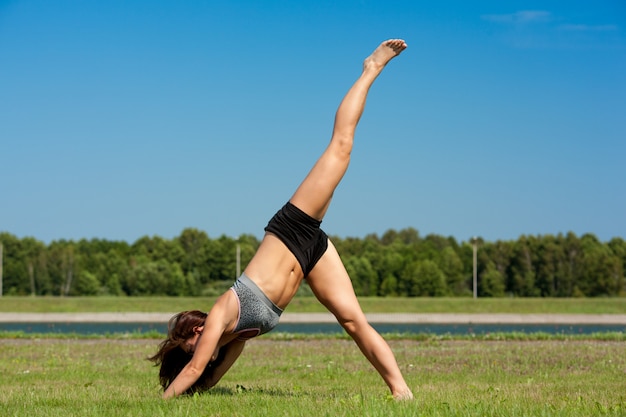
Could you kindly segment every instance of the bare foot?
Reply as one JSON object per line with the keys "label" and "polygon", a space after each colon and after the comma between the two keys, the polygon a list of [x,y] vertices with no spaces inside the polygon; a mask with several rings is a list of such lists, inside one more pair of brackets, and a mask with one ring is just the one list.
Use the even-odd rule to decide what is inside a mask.
{"label": "bare foot", "polygon": [[393,398],[398,401],[408,400],[412,400],[415,398],[414,397],[410,389],[407,388],[406,390],[402,392],[398,392],[393,394]]}
{"label": "bare foot", "polygon": [[405,41],[400,39],[392,39],[383,42],[377,48],[364,62],[364,70],[370,68],[380,71],[390,60],[400,54],[403,50],[407,48],[407,45]]}

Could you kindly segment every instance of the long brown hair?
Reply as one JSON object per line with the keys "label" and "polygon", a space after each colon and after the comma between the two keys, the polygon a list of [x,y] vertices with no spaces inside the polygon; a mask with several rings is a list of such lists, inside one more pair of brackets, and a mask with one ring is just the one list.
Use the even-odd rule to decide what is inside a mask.
{"label": "long brown hair", "polygon": [[[194,336],[196,327],[203,326],[207,317],[207,313],[197,310],[179,312],[169,320],[168,327],[168,334],[166,339],[160,343],[156,354],[147,359],[155,363],[155,367],[160,365],[159,377],[160,383],[164,390],[169,386],[180,372],[191,359],[192,355],[183,349],[183,346],[187,340]],[[207,367],[197,382],[192,386],[188,392],[194,392],[199,390],[209,388],[206,383],[210,380],[211,368],[221,361],[219,357],[212,365]]]}

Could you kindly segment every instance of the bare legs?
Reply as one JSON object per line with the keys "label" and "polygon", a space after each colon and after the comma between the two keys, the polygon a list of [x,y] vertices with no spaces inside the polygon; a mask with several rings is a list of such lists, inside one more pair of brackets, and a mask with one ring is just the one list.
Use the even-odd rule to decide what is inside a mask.
{"label": "bare legs", "polygon": [[372,84],[390,60],[401,53],[407,46],[403,40],[389,40],[384,42],[364,61],[362,74],[347,93],[336,112],[334,128],[330,144],[292,197],[291,202],[305,212],[316,219],[321,220],[326,212],[334,191],[348,168],[355,130],[364,109],[367,95]]}
{"label": "bare legs", "polygon": [[334,246],[330,241],[328,249],[306,279],[318,299],[337,319],[339,323],[354,340],[359,348],[385,381],[394,397],[398,399],[412,399],[413,395],[406,383],[397,364],[395,357],[389,346],[376,330],[368,323],[356,297],[349,277]]}
{"label": "bare legs", "polygon": [[[362,74],[345,96],[336,114],[333,134],[330,144],[291,199],[292,203],[314,218],[322,219],[330,203],[334,191],[348,168],[355,130],[364,108],[369,89],[386,64],[406,48],[406,43],[401,40],[389,40],[381,44],[364,62]],[[403,377],[392,352],[389,346],[367,321],[357,299],[349,277],[334,246],[329,242],[328,249],[309,275],[307,281],[318,299],[334,314],[338,321],[353,339],[366,357],[380,374],[388,386],[393,396],[398,399],[409,399],[413,396]]]}

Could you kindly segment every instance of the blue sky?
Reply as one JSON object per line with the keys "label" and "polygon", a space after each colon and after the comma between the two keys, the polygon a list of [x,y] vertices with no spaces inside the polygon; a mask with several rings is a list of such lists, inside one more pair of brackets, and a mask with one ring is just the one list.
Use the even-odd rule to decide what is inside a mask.
{"label": "blue sky", "polygon": [[250,234],[260,237],[267,220],[287,200],[327,144],[337,104],[359,73],[362,61],[383,39],[403,37],[410,47],[387,67],[372,89],[357,135],[351,166],[322,225],[330,235],[358,237],[408,227],[465,241],[475,234],[491,241],[516,239],[521,235],[592,233],[604,241],[626,235],[626,3],[621,0],[605,1],[354,1],[25,1],[0,1],[0,231],[44,240],[95,238],[133,242],[144,235],[174,238],[186,227],[200,228],[212,236]]}

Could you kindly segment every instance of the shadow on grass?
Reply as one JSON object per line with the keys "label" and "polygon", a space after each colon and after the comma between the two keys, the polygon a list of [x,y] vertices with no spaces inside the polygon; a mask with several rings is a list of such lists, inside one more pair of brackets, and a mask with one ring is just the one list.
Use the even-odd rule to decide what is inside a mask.
{"label": "shadow on grass", "polygon": [[227,396],[235,396],[249,393],[252,394],[258,394],[276,397],[293,397],[297,395],[292,392],[275,388],[267,389],[268,388],[245,387],[238,384],[235,388],[223,387],[215,387],[205,391],[197,393],[200,395]]}

